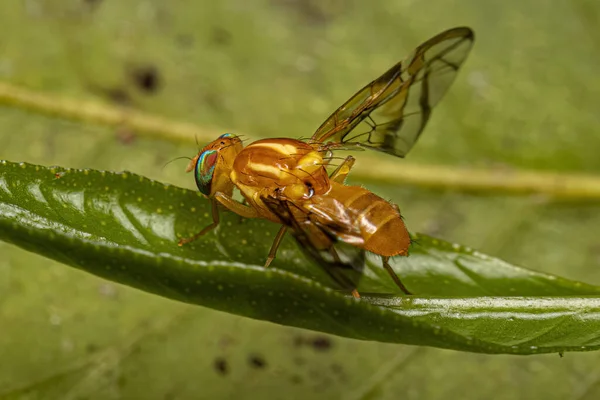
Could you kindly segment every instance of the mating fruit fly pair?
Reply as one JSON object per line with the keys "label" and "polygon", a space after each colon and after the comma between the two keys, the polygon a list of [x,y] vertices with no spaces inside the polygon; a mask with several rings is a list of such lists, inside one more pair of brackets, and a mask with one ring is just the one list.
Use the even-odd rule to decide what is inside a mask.
{"label": "mating fruit fly pair", "polygon": [[[245,218],[263,218],[282,225],[272,245],[265,266],[270,264],[286,231],[290,230],[299,244],[334,280],[355,297],[359,297],[352,274],[359,277],[364,265],[366,251],[380,255],[384,267],[402,292],[410,294],[389,264],[390,256],[408,256],[410,237],[401,216],[399,208],[362,187],[345,185],[344,181],[353,166],[354,158],[349,155],[330,175],[327,170],[336,149],[369,148],[404,158],[416,142],[430,117],[432,107],[442,98],[472,47],[474,35],[470,28],[460,27],[442,32],[416,48],[411,56],[395,65],[380,77],[367,85],[340,107],[322,124],[308,141],[283,138],[258,140],[244,147],[239,137],[226,133],[207,145],[190,162],[186,172],[194,171],[196,183],[201,193],[211,200],[213,222],[193,237],[180,240],[179,246],[194,241],[219,225],[219,204]],[[232,198],[234,187],[238,188],[245,200],[243,204]]]}

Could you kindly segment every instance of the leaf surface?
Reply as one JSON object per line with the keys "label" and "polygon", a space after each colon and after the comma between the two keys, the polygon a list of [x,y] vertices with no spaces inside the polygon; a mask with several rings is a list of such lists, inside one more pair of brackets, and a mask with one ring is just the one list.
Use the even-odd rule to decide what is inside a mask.
{"label": "leaf surface", "polygon": [[284,242],[272,267],[267,270],[261,266],[279,226],[262,220],[245,220],[227,211],[218,230],[183,248],[176,246],[180,237],[192,235],[210,222],[209,203],[196,192],[157,182],[134,174],[46,167],[2,161],[0,165],[0,239],[99,276],[166,297],[253,318],[365,340],[432,346],[477,352],[526,354],[597,349],[600,345],[600,288],[520,268],[464,247],[417,234],[409,258],[395,258],[393,267],[416,296],[402,297],[375,257],[371,257],[359,287],[363,299],[356,300],[340,292],[318,266],[311,263],[290,238]]}

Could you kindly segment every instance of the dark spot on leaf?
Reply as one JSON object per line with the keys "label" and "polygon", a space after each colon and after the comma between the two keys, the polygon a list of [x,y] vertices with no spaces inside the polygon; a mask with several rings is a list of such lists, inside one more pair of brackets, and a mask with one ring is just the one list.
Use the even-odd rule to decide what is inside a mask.
{"label": "dark spot on leaf", "polygon": [[262,369],[266,367],[266,361],[261,356],[257,355],[251,355],[249,358],[249,362],[251,367],[258,369]]}
{"label": "dark spot on leaf", "polygon": [[213,364],[216,371],[222,375],[227,375],[229,371],[229,367],[227,361],[223,358],[219,357],[214,360],[214,364]]}
{"label": "dark spot on leaf", "polygon": [[121,388],[122,388],[126,385],[127,381],[126,377],[123,375],[119,375],[117,379],[117,386]]}
{"label": "dark spot on leaf", "polygon": [[292,375],[290,381],[294,384],[301,384],[303,381],[301,377],[302,376],[296,375]]}
{"label": "dark spot on leaf", "polygon": [[153,93],[159,89],[161,82],[160,74],[158,70],[155,66],[149,65],[141,66],[133,69],[131,73],[132,78],[134,83],[138,89],[148,94]]}
{"label": "dark spot on leaf", "polygon": [[314,349],[318,351],[328,351],[332,347],[332,343],[330,339],[324,336],[320,336],[314,338],[311,343]]}
{"label": "dark spot on leaf", "polygon": [[91,90],[96,93],[106,98],[111,102],[117,105],[124,106],[128,106],[132,104],[132,100],[128,92],[124,88],[120,87],[115,87],[109,88],[96,86],[92,86]]}
{"label": "dark spot on leaf", "polygon": [[330,349],[333,345],[331,339],[325,336],[305,337],[299,336],[294,337],[294,347],[300,347],[304,345],[309,345],[314,349],[318,351],[326,351]]}
{"label": "dark spot on leaf", "polygon": [[97,351],[98,350],[98,346],[92,343],[88,343],[85,349],[87,353],[93,353]]}
{"label": "dark spot on leaf", "polygon": [[226,46],[230,44],[232,40],[232,36],[230,32],[227,30],[221,27],[215,27],[212,29],[211,36],[211,40],[217,45],[222,46]]}
{"label": "dark spot on leaf", "polygon": [[125,89],[121,88],[114,88],[110,89],[107,89],[106,92],[107,97],[114,103],[122,105],[127,105],[131,103],[131,100],[130,96]]}

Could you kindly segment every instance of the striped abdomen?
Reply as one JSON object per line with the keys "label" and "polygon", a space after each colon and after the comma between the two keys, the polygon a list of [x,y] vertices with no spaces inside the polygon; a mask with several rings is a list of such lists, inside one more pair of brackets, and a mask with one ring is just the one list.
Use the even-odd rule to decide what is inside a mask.
{"label": "striped abdomen", "polygon": [[[385,256],[407,255],[410,242],[409,234],[399,212],[393,205],[364,188],[356,186],[347,186],[333,182],[329,193],[322,196],[316,196],[312,200],[310,210],[312,214],[319,222],[339,231],[339,238],[373,253]],[[352,240],[352,236],[362,240]]]}

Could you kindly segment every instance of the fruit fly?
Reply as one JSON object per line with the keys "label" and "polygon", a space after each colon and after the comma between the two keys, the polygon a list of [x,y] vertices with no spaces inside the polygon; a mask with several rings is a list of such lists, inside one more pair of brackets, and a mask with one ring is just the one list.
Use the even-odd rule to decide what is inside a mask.
{"label": "fruit fly", "polygon": [[[331,277],[355,297],[359,297],[355,282],[341,271],[345,269],[361,273],[366,251],[381,255],[383,266],[403,293],[410,294],[389,264],[389,257],[409,255],[410,237],[398,207],[362,187],[345,185],[344,181],[354,163],[354,157],[348,156],[330,175],[327,170],[334,150],[368,148],[403,158],[416,142],[430,117],[432,108],[442,98],[471,49],[474,39],[472,30],[464,26],[442,32],[417,47],[409,57],[395,65],[381,76],[364,87],[333,113],[307,141],[285,138],[258,140],[244,147],[240,138],[227,132],[204,147],[189,163],[187,172],[193,171],[198,190],[212,202],[212,223],[192,237],[180,240],[180,246],[195,240],[219,225],[219,204],[245,218],[263,218],[282,225],[270,249],[265,265],[269,267],[286,232],[290,230],[303,249],[324,268]],[[241,192],[245,202],[238,202],[232,198],[234,187]]]}

